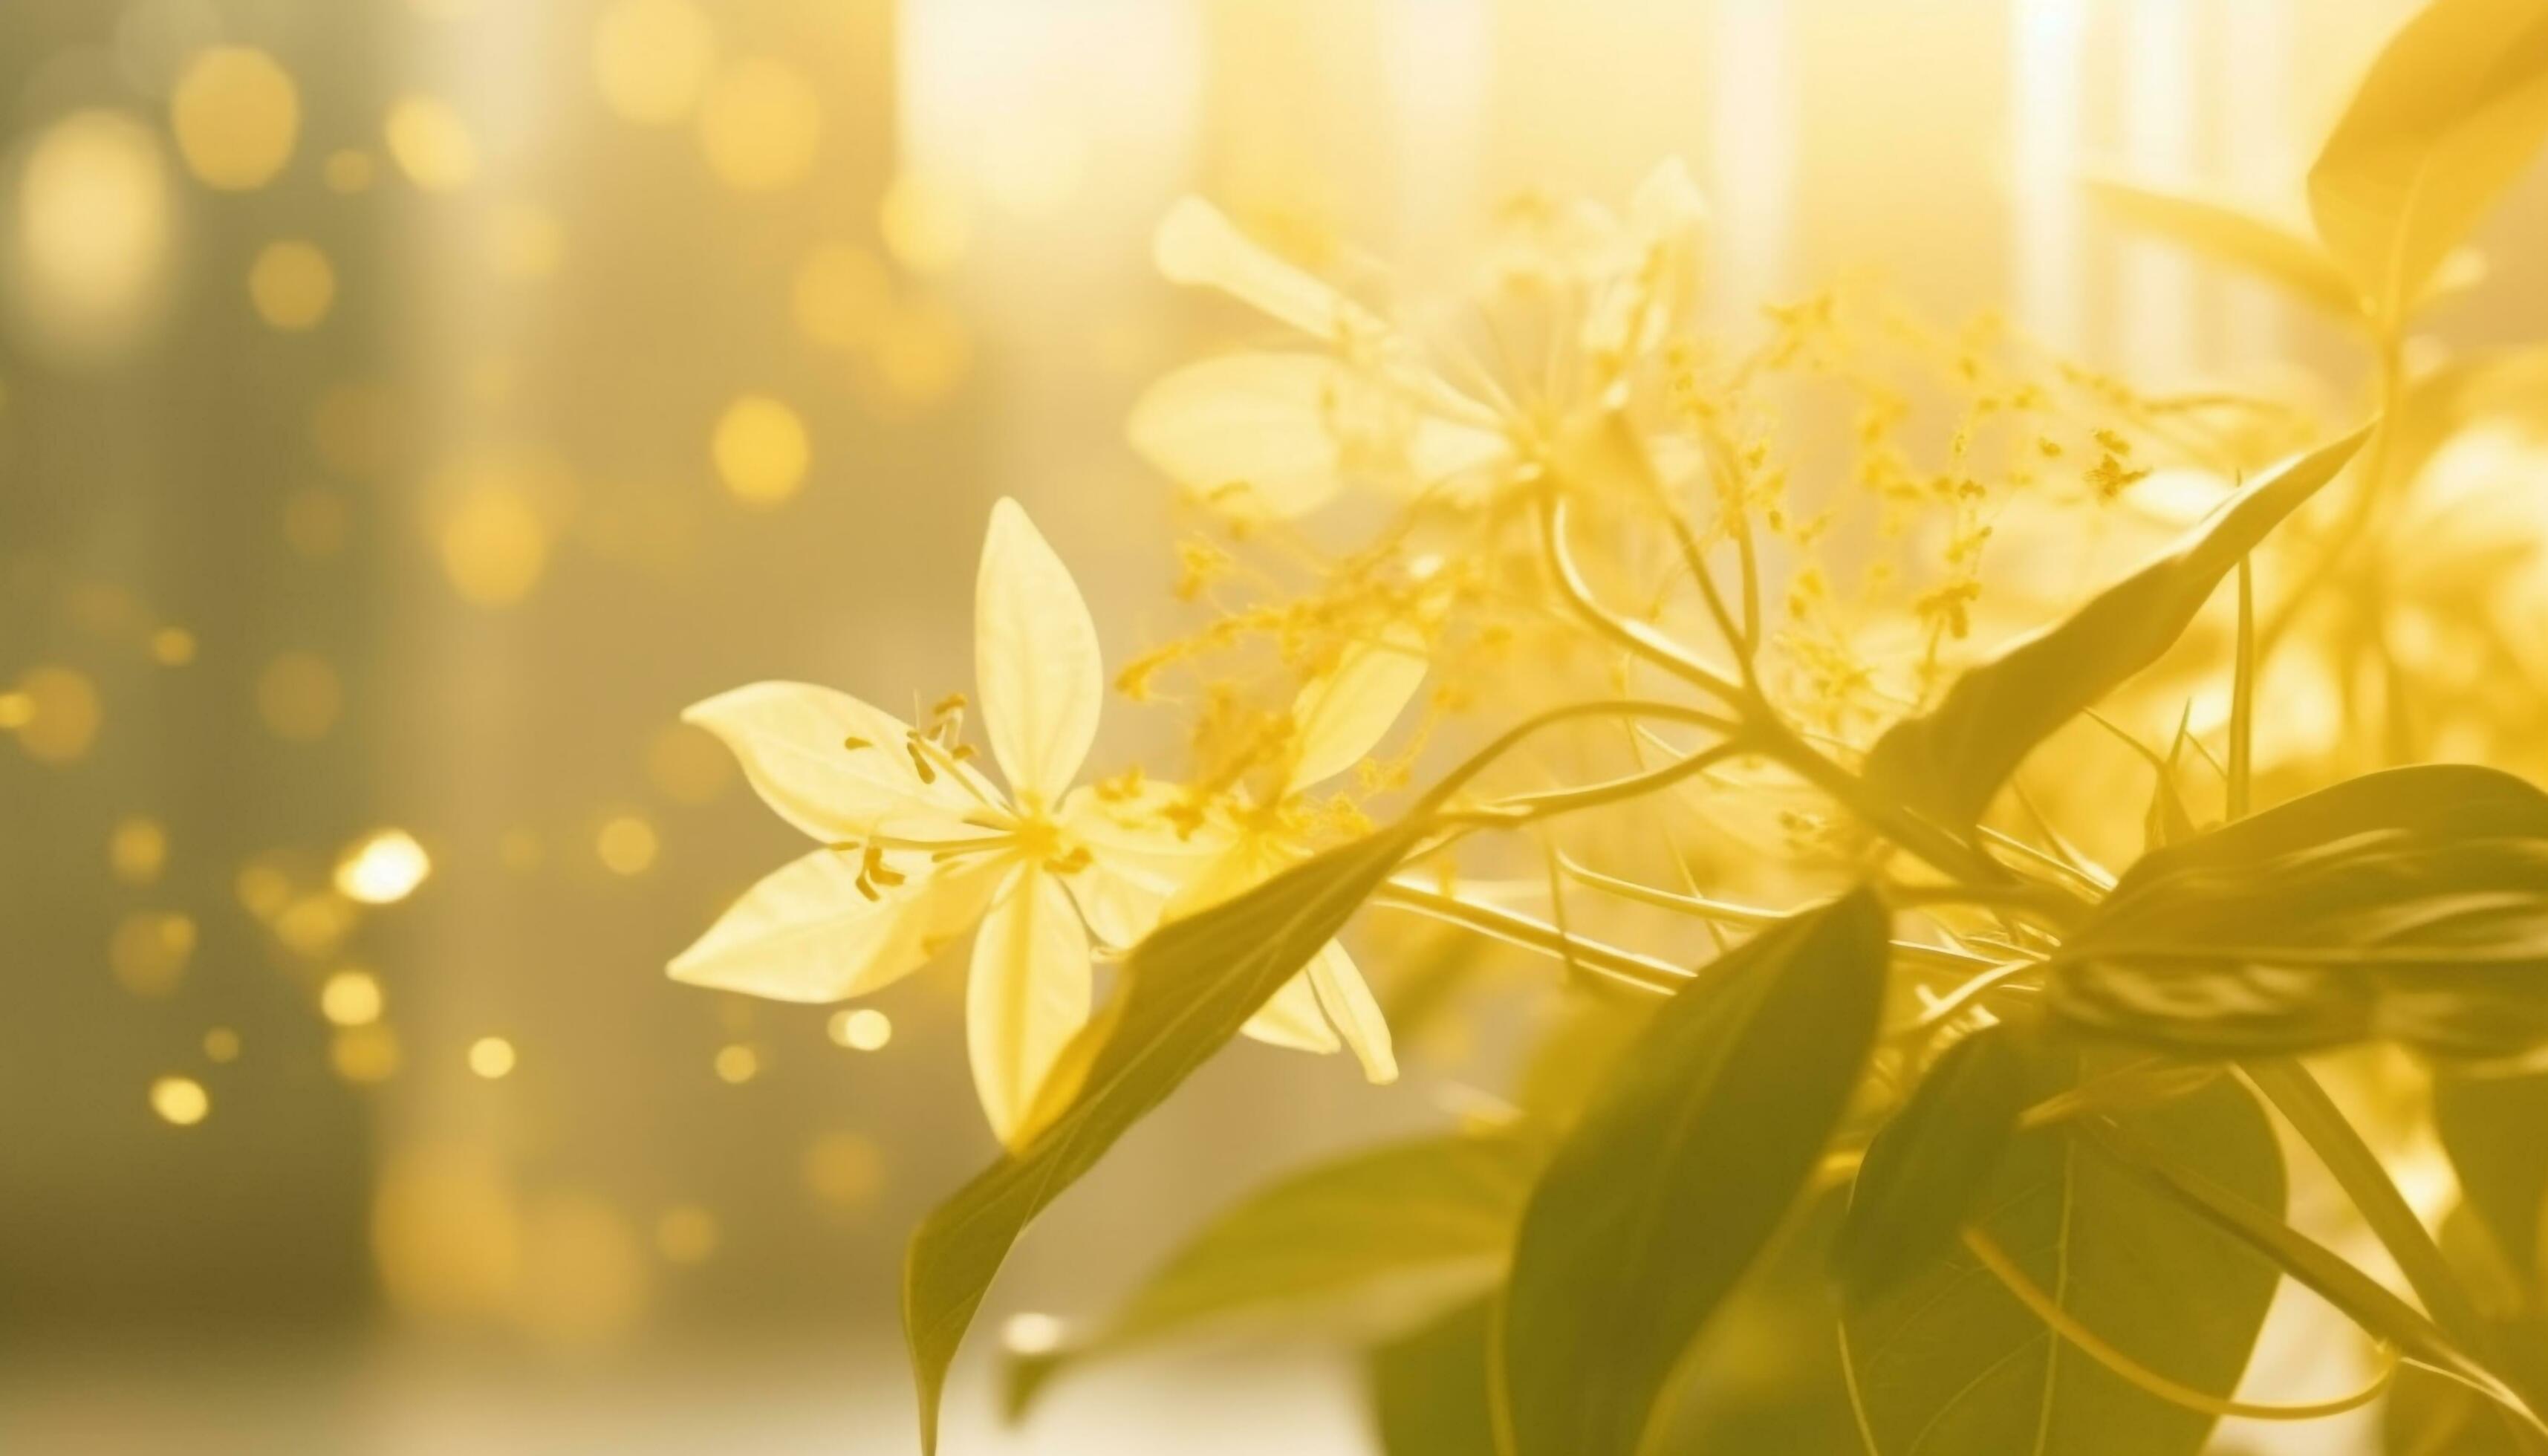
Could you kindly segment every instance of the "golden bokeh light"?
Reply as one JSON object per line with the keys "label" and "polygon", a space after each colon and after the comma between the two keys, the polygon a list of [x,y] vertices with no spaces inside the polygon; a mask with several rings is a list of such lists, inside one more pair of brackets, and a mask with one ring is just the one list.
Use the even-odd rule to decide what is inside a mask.
{"label": "golden bokeh light", "polygon": [[799,182],[813,165],[821,135],[822,107],[815,89],[794,66],[769,57],[750,57],[718,67],[700,101],[697,126],[700,146],[713,173],[728,186],[743,192],[769,192]]}
{"label": "golden bokeh light", "polygon": [[467,1063],[472,1073],[485,1080],[499,1080],[508,1075],[515,1067],[517,1059],[516,1049],[510,1041],[498,1035],[476,1039],[467,1049]]}
{"label": "golden bokeh light", "polygon": [[276,736],[295,743],[312,743],[325,737],[337,721],[343,707],[343,691],[336,672],[322,659],[308,652],[290,652],[274,658],[258,677],[256,687],[257,708],[267,728]]}
{"label": "golden bokeh light", "polygon": [[270,919],[270,928],[278,941],[288,950],[305,959],[320,960],[334,954],[354,931],[357,917],[354,905],[332,892],[293,894],[287,890],[288,899]]}
{"label": "golden bokeh light", "polygon": [[197,655],[199,644],[193,633],[185,629],[176,627],[163,627],[153,632],[147,647],[152,661],[165,667],[179,667],[192,663]]}
{"label": "golden bokeh light", "polygon": [[892,1022],[886,1013],[872,1008],[855,1008],[836,1012],[827,1019],[827,1034],[834,1043],[846,1048],[864,1051],[874,1051],[882,1048],[890,1042],[893,1032]]}
{"label": "golden bokeh light", "polygon": [[762,1065],[759,1053],[751,1046],[739,1043],[720,1047],[713,1059],[713,1069],[718,1079],[732,1085],[740,1085],[750,1081],[758,1075]]}
{"label": "golden bokeh light", "polygon": [[145,911],[129,914],[119,922],[109,942],[109,961],[115,979],[125,990],[137,997],[156,999],[173,994],[184,976],[198,942],[198,928],[192,917],[180,913]]}
{"label": "golden bokeh light", "polygon": [[607,820],[598,828],[594,843],[595,855],[605,868],[616,874],[633,877],[644,873],[655,864],[660,846],[655,829],[645,818],[634,815],[618,815]]}
{"label": "golden bokeh light", "polygon": [[377,1022],[384,1011],[384,995],[376,976],[363,969],[344,969],[332,973],[322,984],[319,1001],[321,1013],[330,1024],[343,1028],[363,1027]]}
{"label": "golden bokeh light", "polygon": [[148,129],[126,112],[97,109],[74,112],[46,128],[27,148],[11,180],[6,244],[8,299],[32,345],[57,360],[87,367],[110,363],[135,349],[159,323],[166,308],[176,240],[176,206],[160,142]]}
{"label": "golden bokeh light", "polygon": [[885,245],[899,263],[917,273],[932,274],[949,271],[963,260],[972,238],[970,212],[962,192],[940,176],[908,171],[896,177],[886,189],[879,204],[878,227]]}
{"label": "golden bokeh light", "polygon": [[801,488],[811,455],[805,428],[795,411],[784,403],[766,396],[752,395],[736,399],[717,419],[711,441],[711,454],[719,477],[736,500],[755,506],[773,506],[785,502]]}
{"label": "golden bokeh light", "polygon": [[280,173],[292,156],[301,127],[301,98],[292,76],[268,53],[248,46],[221,46],[202,52],[186,65],[170,98],[170,122],[180,152],[192,173],[208,187],[229,192],[264,187]]}
{"label": "golden bokeh light", "polygon": [[247,282],[249,296],[259,318],[278,331],[295,332],[311,330],[327,317],[336,299],[336,275],[327,255],[313,243],[299,239],[284,239],[267,244],[252,262]]}
{"label": "golden bokeh light", "polygon": [[806,1148],[800,1160],[800,1175],[807,1189],[820,1203],[840,1211],[856,1211],[872,1203],[884,1183],[883,1157],[872,1139],[855,1132],[835,1131],[818,1136]]}
{"label": "golden bokeh light", "polygon": [[120,819],[112,829],[108,842],[108,863],[113,875],[124,884],[139,886],[154,883],[164,870],[168,852],[168,836],[164,825],[153,817],[136,815]]}
{"label": "golden bokeh light", "polygon": [[0,727],[14,728],[20,747],[37,762],[58,766],[74,763],[88,754],[99,732],[104,711],[95,685],[85,674],[64,667],[45,666],[28,671],[0,703]]}
{"label": "golden bokeh light", "polygon": [[733,758],[712,735],[693,725],[676,722],[661,729],[650,742],[645,760],[648,777],[658,791],[679,804],[695,805],[711,802],[723,792],[734,777]]}
{"label": "golden bokeh light", "polygon": [[368,1085],[386,1082],[397,1074],[403,1063],[403,1050],[397,1036],[386,1026],[374,1024],[341,1029],[331,1036],[328,1046],[328,1063],[337,1076],[349,1084]]}
{"label": "golden bokeh light", "polygon": [[681,1204],[665,1210],[655,1225],[655,1242],[658,1253],[668,1262],[681,1265],[692,1265],[704,1262],[714,1254],[720,1242],[720,1229],[717,1220],[709,1211],[694,1204]]}
{"label": "golden bokeh light", "polygon": [[690,0],[614,0],[595,22],[592,58],[593,78],[607,107],[621,120],[656,127],[685,120],[697,104],[714,56],[715,35],[707,18]]}
{"label": "golden bokeh light", "polygon": [[228,1064],[237,1060],[242,1050],[241,1038],[235,1030],[228,1027],[214,1027],[206,1031],[201,1044],[205,1058],[216,1064]]}
{"label": "golden bokeh light", "polygon": [[384,137],[391,157],[412,185],[428,193],[457,191],[474,180],[478,167],[478,146],[469,125],[453,107],[437,97],[411,93],[393,102],[384,119]]}
{"label": "golden bokeh light", "polygon": [[333,882],[339,893],[362,904],[385,905],[405,899],[424,881],[433,866],[424,849],[412,836],[401,829],[384,829],[366,836],[343,851],[334,867]]}
{"label": "golden bokeh light", "polygon": [[282,866],[269,858],[253,861],[241,866],[234,876],[233,889],[240,906],[259,921],[271,923],[284,913],[293,900],[295,889],[293,878]]}
{"label": "golden bokeh light", "polygon": [[148,1100],[152,1111],[165,1123],[178,1127],[191,1127],[202,1123],[210,1113],[211,1103],[207,1089],[195,1079],[176,1074],[155,1079],[148,1089]]}
{"label": "golden bokeh light", "polygon": [[379,1177],[373,1193],[370,1237],[373,1259],[392,1306],[403,1313],[428,1319],[448,1320],[500,1313],[514,1296],[523,1260],[521,1216],[509,1181],[493,1155],[475,1145],[421,1141],[394,1153]]}
{"label": "golden bokeh light", "polygon": [[548,563],[550,536],[541,516],[521,491],[500,480],[485,480],[469,487],[445,519],[438,536],[439,557],[447,580],[463,598],[482,607],[504,607],[524,599],[537,585]]}

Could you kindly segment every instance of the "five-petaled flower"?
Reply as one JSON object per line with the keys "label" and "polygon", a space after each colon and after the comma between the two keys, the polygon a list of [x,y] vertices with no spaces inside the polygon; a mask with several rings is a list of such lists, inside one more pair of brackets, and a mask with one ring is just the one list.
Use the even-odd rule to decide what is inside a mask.
{"label": "five-petaled flower", "polygon": [[1172,892],[1225,844],[1212,826],[1171,828],[1172,786],[1072,787],[1096,734],[1105,684],[1095,624],[1069,572],[1014,500],[994,506],[977,579],[975,649],[980,721],[1007,792],[974,768],[958,735],[963,703],[953,698],[922,728],[840,691],[796,682],[758,682],[697,703],[683,715],[724,739],[769,806],[822,846],[764,878],[669,968],[682,981],[789,1001],[826,1002],[869,993],[917,969],[941,947],[977,924],[966,992],[968,1048],[978,1095],[994,1132],[1013,1146],[1034,1136],[1037,1095],[1063,1047],[1091,1016],[1093,940],[1120,949],[1145,935]]}

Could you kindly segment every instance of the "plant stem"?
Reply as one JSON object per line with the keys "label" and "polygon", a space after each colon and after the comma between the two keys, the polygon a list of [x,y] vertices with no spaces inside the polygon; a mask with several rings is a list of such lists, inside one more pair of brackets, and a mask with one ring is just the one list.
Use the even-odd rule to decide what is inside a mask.
{"label": "plant stem", "polygon": [[1618,983],[1652,994],[1670,996],[1694,977],[1687,969],[1624,950],[1569,934],[1546,922],[1499,907],[1477,903],[1405,879],[1391,879],[1374,894],[1371,903],[1410,911],[1565,960],[1580,967],[1600,972]]}
{"label": "plant stem", "polygon": [[1562,485],[1553,478],[1544,483],[1539,531],[1543,555],[1553,581],[1572,608],[1600,635],[1716,697],[1722,703],[1741,712],[1754,697],[1744,687],[1693,657],[1664,634],[1644,623],[1621,618],[1600,605],[1574,561],[1567,540],[1567,504]]}

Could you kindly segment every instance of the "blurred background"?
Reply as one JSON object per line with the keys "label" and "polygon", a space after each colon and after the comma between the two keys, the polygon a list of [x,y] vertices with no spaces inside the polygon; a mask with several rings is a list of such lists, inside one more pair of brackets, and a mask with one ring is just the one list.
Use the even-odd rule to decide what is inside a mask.
{"label": "blurred background", "polygon": [[[2297,217],[2306,160],[2403,0],[5,0],[0,54],[0,1450],[910,1450],[895,1291],[907,1229],[993,1150],[969,1092],[951,967],[904,982],[857,1017],[726,998],[668,982],[661,966],[791,843],[681,707],[759,677],[821,681],[895,706],[968,685],[971,568],[989,501],[1020,497],[1078,574],[1118,661],[1165,633],[1175,508],[1123,444],[1122,417],[1144,381],[1245,324],[1151,274],[1148,230],[1172,198],[1198,190],[1296,251],[1454,269],[1498,201],[1526,186],[1615,200],[1660,157],[1684,155],[1711,197],[1710,301],[1730,319],[1837,277],[1871,273],[1937,319],[1992,309],[2126,376],[2266,379],[2287,361],[2345,365],[2346,342],[2268,294],[2107,225],[2075,185],[2084,168],[2193,184]],[[1405,1085],[1368,1089],[1344,1062],[1235,1046],[1049,1217],[995,1294],[994,1317],[1097,1308],[1207,1209],[1311,1151],[1441,1120],[1475,1048],[1447,1036],[1413,1048]],[[958,1450],[1355,1452],[1366,1448],[1345,1366],[1307,1351],[1273,1360],[1157,1359],[1064,1392],[1028,1431],[996,1433],[983,1368],[952,1400]],[[2465,344],[2548,332],[2548,189],[2536,175],[2488,226],[2489,281],[2432,319]],[[1123,713],[1101,765],[1167,731]]]}

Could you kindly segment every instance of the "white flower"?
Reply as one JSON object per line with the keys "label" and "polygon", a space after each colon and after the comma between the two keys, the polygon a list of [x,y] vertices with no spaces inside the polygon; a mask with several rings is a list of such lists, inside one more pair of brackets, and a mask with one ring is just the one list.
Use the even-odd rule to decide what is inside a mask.
{"label": "white flower", "polygon": [[698,703],[683,715],[726,741],[766,803],[824,846],[766,877],[669,967],[678,980],[784,1000],[816,1003],[866,994],[914,970],[950,941],[978,923],[966,991],[968,1049],[978,1095],[994,1132],[1014,1146],[1033,1135],[1027,1114],[1058,1053],[1091,1015],[1091,933],[1118,947],[1144,935],[1189,865],[1220,848],[1213,836],[1178,837],[1160,813],[1173,791],[1155,786],[1110,795],[1073,784],[1095,736],[1106,685],[1094,622],[1067,570],[1014,500],[993,507],[976,586],[976,675],[981,724],[1007,792],[970,766],[952,713],[923,730],[842,692],[800,683],[759,682]]}

